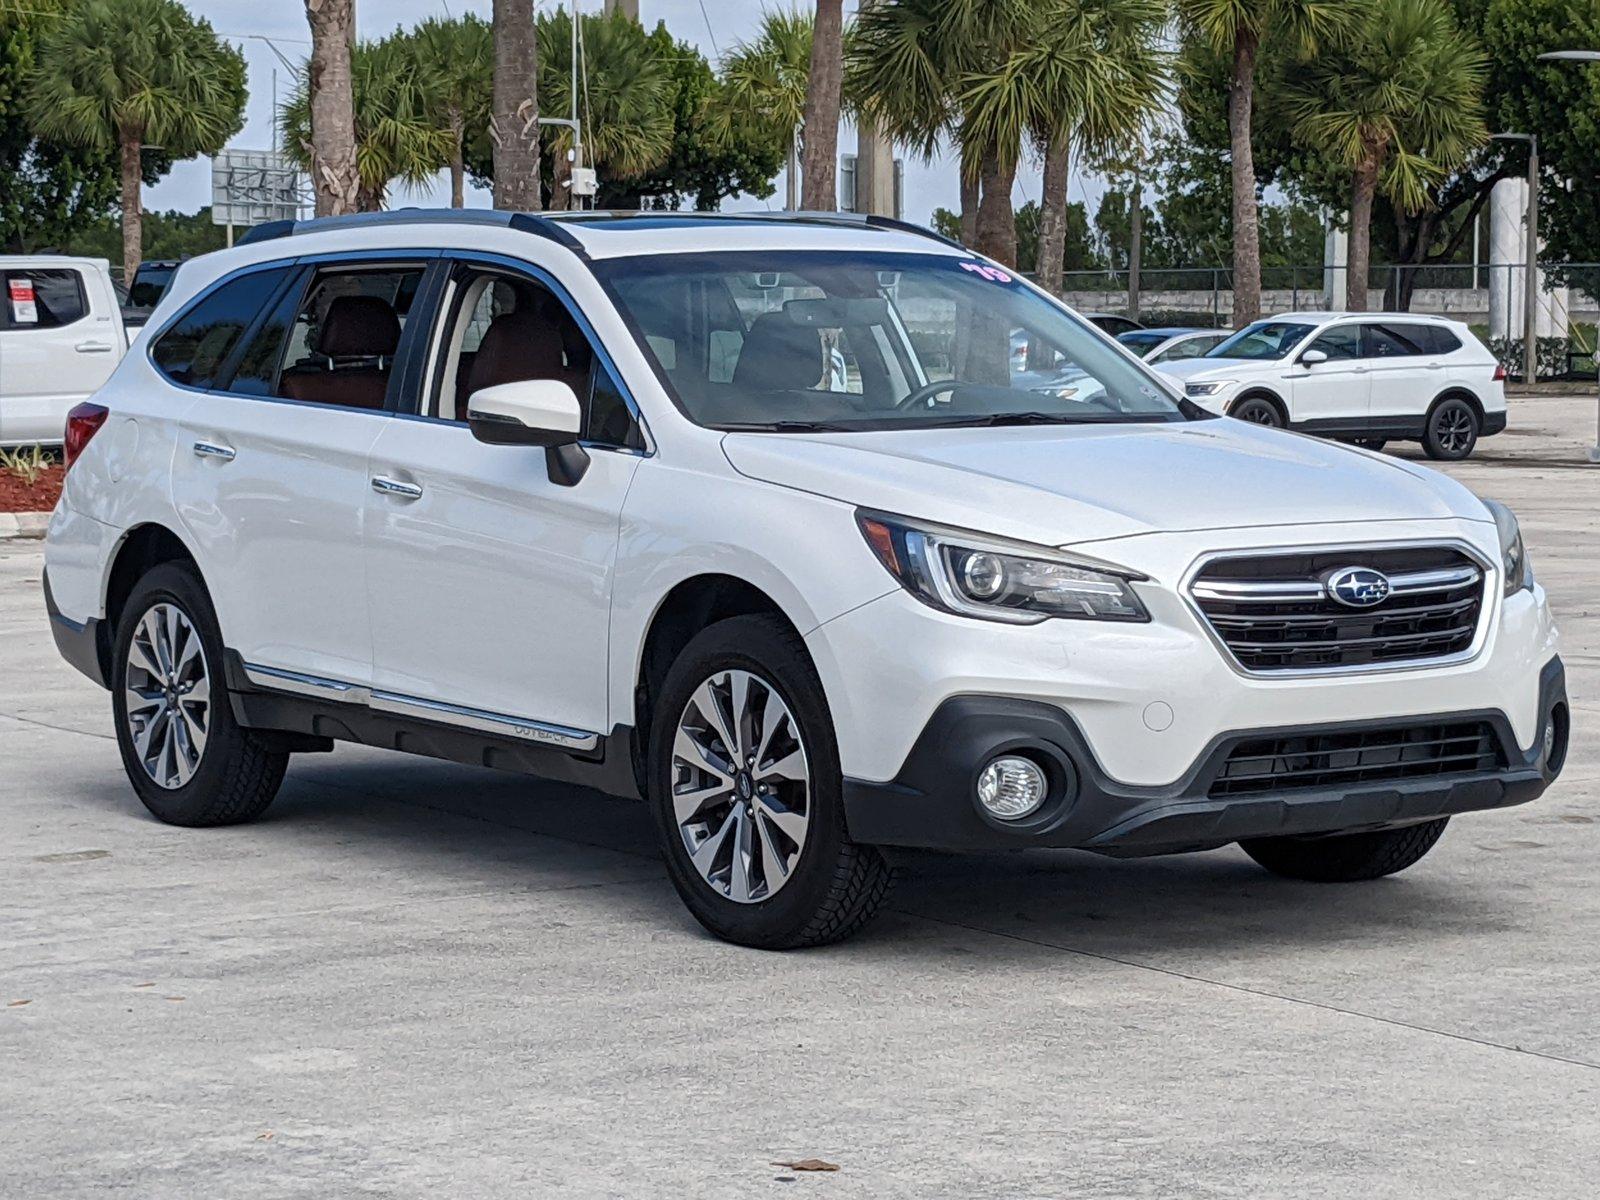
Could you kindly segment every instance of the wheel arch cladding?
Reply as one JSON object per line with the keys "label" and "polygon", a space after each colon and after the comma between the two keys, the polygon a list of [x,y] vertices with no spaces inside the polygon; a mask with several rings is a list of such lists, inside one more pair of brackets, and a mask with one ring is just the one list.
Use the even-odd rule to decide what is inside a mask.
{"label": "wheel arch cladding", "polygon": [[783,620],[799,637],[800,631],[791,617],[771,595],[748,581],[731,575],[707,573],[686,578],[670,589],[652,615],[642,645],[635,681],[634,716],[636,730],[648,731],[653,701],[672,663],[696,634],[719,621],[740,615],[769,614]]}
{"label": "wheel arch cladding", "polygon": [[1473,408],[1480,422],[1484,419],[1485,411],[1479,398],[1470,390],[1459,385],[1452,385],[1441,392],[1429,406],[1425,420],[1430,419],[1439,406],[1452,399],[1462,400]]}
{"label": "wheel arch cladding", "polygon": [[[185,564],[193,570],[198,581],[209,597],[210,593],[194,555],[185,542],[167,526],[152,522],[136,526],[126,534],[113,554],[107,579],[105,605],[107,639],[113,638],[124,607],[138,580],[156,566],[171,562]],[[109,639],[101,652],[109,654]]]}

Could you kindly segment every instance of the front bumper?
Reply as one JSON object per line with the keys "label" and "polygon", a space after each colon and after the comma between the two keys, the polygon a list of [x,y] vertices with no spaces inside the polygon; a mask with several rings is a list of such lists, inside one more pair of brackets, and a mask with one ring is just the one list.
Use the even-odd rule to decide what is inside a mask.
{"label": "front bumper", "polygon": [[[853,839],[869,844],[961,850],[1075,846],[1117,856],[1137,856],[1213,848],[1244,839],[1366,830],[1524,803],[1539,797],[1559,773],[1567,746],[1565,668],[1554,656],[1539,674],[1537,733],[1529,750],[1522,749],[1503,711],[1480,710],[1387,720],[1241,730],[1219,735],[1175,784],[1140,788],[1118,783],[1106,774],[1077,724],[1061,708],[1035,701],[966,695],[945,701],[928,723],[898,776],[888,783],[845,778],[846,823]],[[1231,750],[1242,741],[1271,735],[1349,732],[1408,724],[1477,720],[1488,724],[1506,765],[1494,771],[1430,776],[1228,798],[1209,795]],[[978,772],[995,754],[1025,750],[1050,768],[1053,795],[1036,815],[1019,822],[1002,822],[983,812],[973,799]],[[1545,755],[1546,730],[1557,721],[1552,755]]]}

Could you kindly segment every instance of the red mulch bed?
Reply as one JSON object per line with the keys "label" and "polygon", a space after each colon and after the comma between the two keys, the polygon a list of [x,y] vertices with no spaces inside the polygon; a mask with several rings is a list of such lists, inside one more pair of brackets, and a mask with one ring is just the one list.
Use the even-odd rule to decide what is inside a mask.
{"label": "red mulch bed", "polygon": [[62,488],[65,468],[59,464],[47,468],[39,477],[36,483],[31,487],[19,476],[7,470],[0,469],[0,512],[46,512],[54,509]]}

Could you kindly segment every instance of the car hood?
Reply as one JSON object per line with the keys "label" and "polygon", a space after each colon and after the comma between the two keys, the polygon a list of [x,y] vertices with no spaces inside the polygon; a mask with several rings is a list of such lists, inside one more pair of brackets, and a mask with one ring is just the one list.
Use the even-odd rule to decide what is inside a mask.
{"label": "car hood", "polygon": [[1228,379],[1239,378],[1243,375],[1275,374],[1280,372],[1287,363],[1283,360],[1270,360],[1202,357],[1155,364],[1156,369],[1181,380],[1202,379]]}
{"label": "car hood", "polygon": [[729,433],[723,449],[733,468],[748,477],[878,510],[1055,546],[1153,532],[1320,523],[1445,519],[1488,520],[1484,507],[1468,490],[1442,474],[1393,458],[1228,419],[1171,423],[806,434]]}

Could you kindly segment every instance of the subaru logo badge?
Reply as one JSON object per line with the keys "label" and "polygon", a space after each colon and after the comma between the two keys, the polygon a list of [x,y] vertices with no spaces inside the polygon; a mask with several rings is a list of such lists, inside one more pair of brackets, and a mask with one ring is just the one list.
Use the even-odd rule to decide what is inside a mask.
{"label": "subaru logo badge", "polygon": [[1352,566],[1336,570],[1327,577],[1325,585],[1328,594],[1338,603],[1353,608],[1365,608],[1374,606],[1384,601],[1390,595],[1391,587],[1389,579],[1380,572],[1369,568]]}

